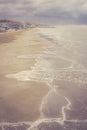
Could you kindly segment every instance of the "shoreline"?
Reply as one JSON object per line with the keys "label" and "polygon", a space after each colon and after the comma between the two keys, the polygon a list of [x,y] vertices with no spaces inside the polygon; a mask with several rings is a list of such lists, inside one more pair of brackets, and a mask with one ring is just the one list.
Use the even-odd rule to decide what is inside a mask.
{"label": "shoreline", "polygon": [[[19,32],[21,33],[15,32],[15,35],[14,33],[16,39],[11,40],[3,39],[5,40],[4,44],[0,44],[0,56],[1,60],[0,69],[0,74],[1,84],[0,82],[1,90],[1,94],[0,107],[1,111],[0,112],[1,120],[5,120],[5,122],[9,122],[28,121],[33,121],[37,120],[40,116],[40,105],[44,96],[48,93],[49,89],[49,87],[46,83],[34,81],[26,81],[28,82],[19,81],[15,79],[4,77],[8,74],[10,74],[22,71],[23,70],[31,70],[34,65],[36,64],[38,55],[44,53],[45,47],[46,49],[49,45],[50,47],[50,42],[42,38],[38,35],[35,33],[35,29],[28,29],[30,30],[26,30]],[[18,56],[22,56],[23,55],[36,55],[36,57],[26,58],[18,58]],[[6,42],[7,40],[7,44]]]}
{"label": "shoreline", "polygon": [[[50,130],[59,129],[71,129],[72,127],[77,128],[81,125],[87,125],[86,115],[86,111],[83,112],[82,110],[85,110],[86,106],[85,107],[87,96],[87,90],[86,88],[82,88],[82,85],[80,81],[79,83],[78,77],[80,77],[80,73],[73,73],[81,70],[81,74],[84,74],[84,69],[81,69],[81,66],[73,61],[72,59],[68,59],[68,57],[64,57],[64,55],[57,56],[58,53],[53,53],[53,47],[52,50],[48,49],[53,46],[54,44],[37,34],[35,29],[31,29],[33,30],[26,30],[21,33],[13,42],[9,42],[8,44],[2,44],[0,45],[1,49],[0,53],[4,56],[4,60],[2,57],[1,59],[2,61],[0,67],[3,67],[1,68],[0,78],[1,82],[0,83],[0,89],[1,93],[0,98],[0,111],[1,109],[0,115],[3,120],[5,119],[9,122],[26,122],[31,123],[28,130],[39,129],[52,129]],[[57,45],[56,47],[55,45],[54,50],[56,49]],[[76,80],[73,80],[75,76]],[[80,106],[84,107],[80,109]],[[59,50],[57,48],[56,52]],[[56,77],[59,76],[61,77]]]}

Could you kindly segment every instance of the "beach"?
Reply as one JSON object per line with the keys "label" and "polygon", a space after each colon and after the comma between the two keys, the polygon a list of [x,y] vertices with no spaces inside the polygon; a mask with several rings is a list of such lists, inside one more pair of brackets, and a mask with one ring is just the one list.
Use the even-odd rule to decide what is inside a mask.
{"label": "beach", "polygon": [[[24,122],[25,123],[24,127],[28,122],[27,128],[22,129],[25,130],[29,127],[29,130],[37,130],[41,129],[50,130],[65,130],[69,129],[70,130],[74,129],[78,130],[84,130],[84,127],[87,128],[87,70],[86,53],[87,47],[86,43],[87,43],[86,33],[87,31],[87,27],[84,28],[79,26],[58,26],[54,28],[36,28],[17,31],[11,31],[6,33],[0,34],[1,39],[4,41],[0,43],[0,57],[1,61],[0,66],[0,118],[1,122],[10,122],[6,125],[15,126],[12,124],[17,123],[16,126],[21,126],[20,124]],[[79,29],[83,30],[80,33]],[[85,34],[83,39],[83,34]]]}
{"label": "beach", "polygon": [[[29,29],[25,30],[12,32],[9,32],[1,34],[0,35],[0,60],[1,58],[0,67],[0,121],[7,122],[29,121],[34,121],[38,118],[40,117],[40,105],[43,98],[47,93],[49,90],[49,88],[47,84],[42,82],[32,81],[31,80],[26,82],[24,81],[19,81],[15,79],[9,78],[6,77],[6,75],[15,73],[26,70],[32,70],[37,61],[37,55],[44,53],[45,48],[49,46],[50,46],[50,42],[48,42],[35,33],[35,30],[33,29]],[[32,56],[35,55],[34,57],[28,58],[22,58],[23,54],[24,55]]]}

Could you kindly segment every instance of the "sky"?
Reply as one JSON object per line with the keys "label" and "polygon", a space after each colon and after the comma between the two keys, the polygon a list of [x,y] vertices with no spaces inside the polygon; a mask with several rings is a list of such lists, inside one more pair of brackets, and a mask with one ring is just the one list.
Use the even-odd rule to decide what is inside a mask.
{"label": "sky", "polygon": [[0,0],[0,19],[14,19],[20,21],[18,20],[27,21],[49,23],[70,23],[87,24],[87,0]]}

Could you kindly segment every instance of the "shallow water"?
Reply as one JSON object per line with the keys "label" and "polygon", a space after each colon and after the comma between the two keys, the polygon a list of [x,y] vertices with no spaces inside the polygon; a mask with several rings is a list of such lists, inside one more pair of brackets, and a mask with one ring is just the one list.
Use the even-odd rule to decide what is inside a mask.
{"label": "shallow water", "polygon": [[[38,33],[41,37],[45,38],[53,43],[51,46],[46,49],[45,50],[43,54],[41,54],[37,55],[37,61],[35,65],[32,69],[33,70],[27,70],[19,72],[15,74],[10,74],[6,75],[6,77],[11,78],[16,78],[17,80],[26,81],[37,81],[44,82],[49,85],[50,89],[49,93],[43,98],[40,109],[41,118],[35,122],[33,124],[29,129],[30,130],[35,130],[36,126],[38,129],[36,130],[40,130],[42,128],[45,130],[60,130],[67,129],[72,130],[73,128],[77,130],[83,130],[87,129],[86,123],[85,123],[87,119],[87,100],[86,102],[87,96],[87,63],[86,59],[87,57],[86,53],[87,47],[87,35],[86,37],[87,31],[87,26],[58,26],[54,28],[38,28],[36,33]],[[19,56],[16,58],[31,58],[36,57],[35,55],[31,56],[24,54],[26,55]],[[50,126],[50,128],[47,127]]]}

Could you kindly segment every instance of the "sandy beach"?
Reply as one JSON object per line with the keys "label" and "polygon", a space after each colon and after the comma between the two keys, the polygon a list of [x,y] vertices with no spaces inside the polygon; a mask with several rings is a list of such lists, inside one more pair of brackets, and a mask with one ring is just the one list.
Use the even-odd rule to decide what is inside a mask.
{"label": "sandy beach", "polygon": [[19,72],[21,71],[28,70],[32,69],[37,61],[37,57],[34,56],[33,58],[20,58],[24,55],[38,55],[44,53],[45,48],[49,46],[50,46],[50,42],[48,42],[36,34],[34,29],[28,29],[30,30],[26,30],[15,32],[9,32],[1,34],[0,35],[0,60],[1,58],[0,67],[0,121],[8,122],[27,121],[33,121],[39,118],[40,114],[40,110],[39,110],[42,99],[47,93],[49,90],[49,88],[47,84],[41,82],[31,81],[19,81],[15,79],[9,78],[6,77],[6,75]]}
{"label": "sandy beach", "polygon": [[[82,124],[82,130],[87,127],[87,70],[85,66],[87,64],[86,60],[83,60],[87,57],[83,50],[86,52],[87,43],[87,39],[83,41],[83,35],[79,43],[78,35],[79,31],[77,31],[77,40],[76,39],[76,35],[72,33],[72,26],[68,32],[67,30],[67,26],[65,27],[66,33],[60,37],[62,26],[60,27],[52,28],[45,28],[29,29],[17,31],[12,31],[5,33],[0,34],[0,60],[1,58],[0,67],[0,117],[1,125],[5,123],[10,124],[12,128],[14,123],[16,123],[20,126],[21,123],[28,123],[29,130],[40,129],[55,130],[59,129],[63,130],[72,129],[79,129]],[[74,29],[74,33],[76,32],[76,26]]]}

